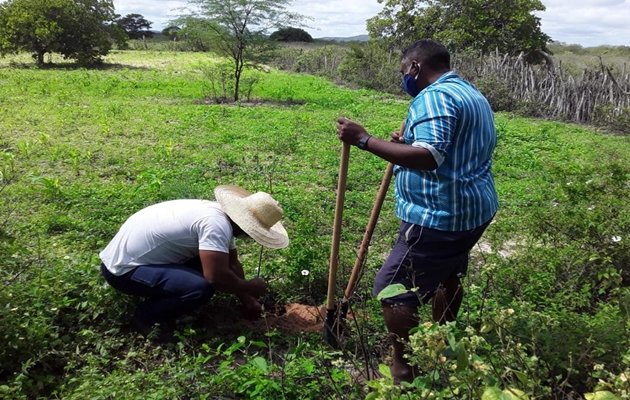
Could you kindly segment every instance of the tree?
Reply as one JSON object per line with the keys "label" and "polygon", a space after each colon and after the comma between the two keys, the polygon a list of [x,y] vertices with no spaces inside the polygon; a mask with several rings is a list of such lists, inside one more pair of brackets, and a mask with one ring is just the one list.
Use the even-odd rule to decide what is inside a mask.
{"label": "tree", "polygon": [[151,30],[152,22],[147,20],[140,14],[128,14],[123,17],[116,20],[116,25],[125,31],[130,39],[139,39],[143,37],[143,36],[149,38],[153,36],[153,32]]}
{"label": "tree", "polygon": [[240,80],[243,70],[245,66],[265,62],[270,58],[275,47],[274,42],[269,39],[267,35],[270,30],[292,25],[298,24],[304,19],[301,15],[287,11],[286,6],[292,3],[292,0],[188,0],[198,11],[177,20],[174,25],[182,26],[186,31],[186,21],[207,21],[208,32],[212,35],[213,50],[220,55],[230,58],[234,64],[234,101],[238,101]]}
{"label": "tree", "polygon": [[486,54],[497,50],[502,53],[514,54],[522,51],[532,55],[535,50],[549,52],[547,45],[551,38],[540,30],[540,18],[533,13],[537,11],[544,11],[545,7],[540,0],[429,0],[420,2],[405,0],[379,0],[379,3],[385,3],[383,10],[376,16],[368,21],[368,31],[372,39],[382,39],[392,47],[401,47],[421,38],[430,38],[440,41],[452,51],[476,50]]}
{"label": "tree", "polygon": [[0,3],[0,54],[4,55],[21,51],[32,51],[39,64],[43,64],[44,53],[53,51],[57,43],[57,37],[62,32],[62,28],[56,20],[56,16],[62,14],[68,0],[15,0],[7,2]]}
{"label": "tree", "polygon": [[60,37],[57,51],[67,58],[76,60],[79,64],[89,64],[101,61],[102,57],[108,54],[114,42],[120,44],[125,42],[124,34],[114,23],[115,14],[112,0],[73,0],[74,6],[67,13],[68,18],[63,23],[64,29]]}
{"label": "tree", "polygon": [[33,52],[38,64],[43,64],[44,53],[58,52],[65,58],[74,59],[83,64],[95,62],[108,53],[113,43],[121,40],[119,33],[111,24],[114,17],[114,9],[112,0],[10,0],[0,4],[0,55],[25,51]]}
{"label": "tree", "polygon": [[211,43],[214,39],[215,35],[213,29],[213,23],[206,19],[193,16],[186,16],[177,20],[181,25],[181,29],[177,32],[177,36],[184,39],[191,50],[194,51],[206,52],[211,50]]}
{"label": "tree", "polygon": [[303,29],[290,27],[286,27],[272,33],[269,38],[272,40],[284,42],[313,42],[313,39],[311,35]]}
{"label": "tree", "polygon": [[181,30],[181,28],[180,27],[171,25],[165,28],[161,31],[162,35],[166,36],[172,39],[176,39],[178,35]]}

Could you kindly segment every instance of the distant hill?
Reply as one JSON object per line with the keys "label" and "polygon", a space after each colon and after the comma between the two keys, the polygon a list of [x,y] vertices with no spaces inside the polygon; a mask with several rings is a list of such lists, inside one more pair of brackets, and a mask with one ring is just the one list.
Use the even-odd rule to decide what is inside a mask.
{"label": "distant hill", "polygon": [[[322,41],[326,41],[349,42],[365,42],[369,41],[369,35],[356,35],[358,36],[346,37],[328,37],[314,38],[314,40]],[[163,36],[161,31],[155,30],[151,30],[155,36]]]}
{"label": "distant hill", "polygon": [[315,40],[328,41],[350,42],[365,42],[369,41],[369,36],[367,35],[357,35],[359,36],[345,37],[330,37],[314,38]]}

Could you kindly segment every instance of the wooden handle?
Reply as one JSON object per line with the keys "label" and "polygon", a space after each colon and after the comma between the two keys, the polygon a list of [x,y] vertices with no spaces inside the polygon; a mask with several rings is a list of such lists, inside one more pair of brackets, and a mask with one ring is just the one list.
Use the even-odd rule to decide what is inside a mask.
{"label": "wooden handle", "polygon": [[329,265],[329,274],[327,300],[327,310],[334,308],[334,300],[337,271],[341,226],[345,197],[346,186],[350,146],[347,142],[343,142],[337,189],[337,196],[335,210],[333,229],[331,251]]}
{"label": "wooden handle", "polygon": [[387,167],[380,186],[375,203],[372,210],[370,218],[363,237],[355,263],[352,270],[351,275],[344,294],[344,300],[347,300],[352,294],[354,290],[367,253],[374,229],[378,220],[382,206],[390,184],[393,173],[393,163],[388,163]]}
{"label": "wooden handle", "polygon": [[[370,218],[363,237],[356,260],[351,273],[344,295],[343,301],[347,301],[353,293],[365,260],[366,255],[370,244],[373,232],[375,227],[393,175],[393,165],[390,161],[387,165],[377,196],[376,200],[371,213]],[[403,122],[400,128],[400,135],[404,134],[405,123]]]}

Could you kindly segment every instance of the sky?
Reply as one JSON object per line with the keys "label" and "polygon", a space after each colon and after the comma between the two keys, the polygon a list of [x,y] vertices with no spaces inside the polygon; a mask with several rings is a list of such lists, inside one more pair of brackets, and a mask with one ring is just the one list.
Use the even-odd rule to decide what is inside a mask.
{"label": "sky", "polygon": [[[630,0],[541,0],[547,10],[537,14],[541,19],[541,29],[554,40],[570,44],[577,44],[587,47],[602,45],[621,45],[630,46]],[[347,37],[367,34],[365,21],[379,13],[383,6],[376,0],[294,0],[288,10],[313,18],[305,29],[313,38],[326,37]],[[160,30],[166,27],[169,20],[178,14],[177,8],[188,6],[186,0],[114,0],[116,12],[122,16],[133,13],[140,14],[153,23],[152,29]]]}

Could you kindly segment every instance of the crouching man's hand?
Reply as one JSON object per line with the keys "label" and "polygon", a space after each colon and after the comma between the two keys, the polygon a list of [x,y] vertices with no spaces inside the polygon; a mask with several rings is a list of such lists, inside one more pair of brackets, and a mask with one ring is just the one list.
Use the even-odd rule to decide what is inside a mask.
{"label": "crouching man's hand", "polygon": [[240,310],[244,318],[248,320],[256,320],[261,318],[262,312],[262,307],[258,301],[251,299],[253,300],[247,301],[243,301],[242,306],[241,304]]}
{"label": "crouching man's hand", "polygon": [[266,293],[268,285],[265,281],[258,277],[252,279],[248,281],[248,294],[254,298],[258,298]]}

